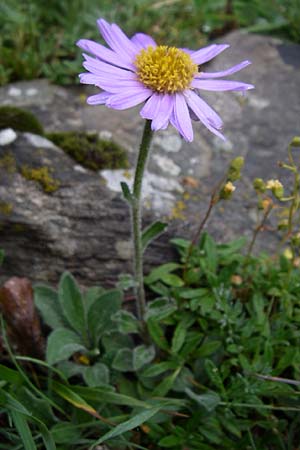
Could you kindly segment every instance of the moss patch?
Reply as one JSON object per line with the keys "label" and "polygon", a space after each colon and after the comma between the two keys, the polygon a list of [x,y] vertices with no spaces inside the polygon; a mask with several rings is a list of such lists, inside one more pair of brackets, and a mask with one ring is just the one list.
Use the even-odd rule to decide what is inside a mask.
{"label": "moss patch", "polygon": [[13,210],[13,205],[10,203],[5,202],[1,201],[0,204],[0,213],[4,214],[3,215],[7,216],[11,215],[11,214]]}
{"label": "moss patch", "polygon": [[90,134],[82,132],[61,132],[57,133],[49,133],[45,136],[62,149],[81,165],[92,170],[113,169],[117,169],[128,168],[129,165],[126,152],[122,147],[112,141],[99,139],[98,135],[96,133]]}
{"label": "moss patch", "polygon": [[0,129],[11,128],[18,131],[23,132],[28,132],[40,135],[44,135],[43,127],[35,115],[28,111],[23,109],[12,106],[2,106],[0,109]]}
{"label": "moss patch", "polygon": [[6,152],[0,159],[0,169],[4,169],[6,172],[11,174],[16,172],[17,171],[17,167],[16,160],[14,156],[11,152]]}
{"label": "moss patch", "polygon": [[46,193],[50,193],[54,192],[59,189],[60,185],[59,180],[55,179],[51,176],[50,170],[47,166],[36,168],[31,168],[27,166],[23,166],[21,169],[22,176],[28,180],[30,180],[38,182]]}

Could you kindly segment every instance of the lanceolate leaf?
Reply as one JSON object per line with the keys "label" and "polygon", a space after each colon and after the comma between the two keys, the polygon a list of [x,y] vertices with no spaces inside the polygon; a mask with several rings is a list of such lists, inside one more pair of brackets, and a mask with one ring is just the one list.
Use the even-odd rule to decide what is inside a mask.
{"label": "lanceolate leaf", "polygon": [[168,224],[158,221],[153,223],[143,231],[142,236],[142,246],[144,251],[151,242],[153,240],[159,236],[166,228]]}
{"label": "lanceolate leaf", "polygon": [[120,310],[122,301],[122,294],[120,290],[113,290],[107,291],[103,294],[96,300],[94,302],[89,310],[87,319],[88,323],[88,328],[93,341],[94,346],[98,345],[99,340],[106,332],[111,331],[115,328],[116,330],[116,324],[112,321],[112,317],[116,312]]}
{"label": "lanceolate leaf", "polygon": [[59,301],[64,314],[70,326],[75,330],[80,333],[84,335],[86,334],[85,318],[85,314],[82,296],[73,276],[67,272],[62,275],[60,280],[59,287]]}
{"label": "lanceolate leaf", "polygon": [[64,317],[62,309],[60,305],[57,292],[53,289],[45,285],[38,285],[34,287],[34,301],[45,323],[53,329],[60,327],[65,327],[67,324],[66,318]]}
{"label": "lanceolate leaf", "polygon": [[159,412],[159,408],[151,408],[136,415],[127,421],[120,424],[100,438],[100,439],[93,444],[92,448],[96,448],[94,447],[110,439],[114,438],[123,434],[141,425],[152,417]]}

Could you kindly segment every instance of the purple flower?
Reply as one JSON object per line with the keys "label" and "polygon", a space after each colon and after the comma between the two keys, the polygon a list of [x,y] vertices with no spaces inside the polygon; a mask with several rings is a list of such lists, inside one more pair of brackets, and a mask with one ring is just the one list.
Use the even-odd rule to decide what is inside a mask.
{"label": "purple flower", "polygon": [[152,130],[166,129],[169,123],[175,127],[186,141],[193,141],[193,132],[191,119],[200,121],[213,133],[221,138],[226,139],[219,131],[222,127],[222,121],[218,114],[200,97],[199,91],[203,90],[212,91],[247,91],[255,86],[238,81],[224,80],[218,78],[234,74],[247,66],[251,63],[246,60],[224,71],[211,73],[201,71],[201,65],[209,61],[229,47],[229,45],[213,44],[195,51],[165,46],[158,46],[150,36],[142,33],[136,33],[130,40],[116,24],[110,24],[103,19],[99,19],[97,23],[102,36],[110,48],[90,40],[82,39],[76,43],[79,47],[93,56],[83,54],[85,59],[83,66],[88,72],[80,74],[81,83],[96,85],[104,91],[89,97],[86,102],[91,105],[104,104],[108,107],[120,110],[126,109],[145,102],[140,112],[143,118],[151,120]]}

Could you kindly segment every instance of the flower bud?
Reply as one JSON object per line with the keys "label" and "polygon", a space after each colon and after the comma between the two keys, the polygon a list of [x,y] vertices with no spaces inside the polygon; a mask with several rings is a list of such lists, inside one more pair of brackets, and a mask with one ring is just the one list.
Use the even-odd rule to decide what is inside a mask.
{"label": "flower bud", "polygon": [[284,220],[279,221],[277,226],[278,230],[285,231],[283,230],[287,230],[288,226],[288,220],[286,219],[282,219]]}
{"label": "flower bud", "polygon": [[275,197],[278,199],[281,199],[284,195],[284,188],[282,184],[279,180],[274,180],[272,179],[268,181],[266,185],[266,189],[270,189]]}
{"label": "flower bud", "polygon": [[237,180],[241,177],[241,171],[244,165],[244,158],[240,156],[241,157],[237,157],[232,160],[229,167],[227,178],[229,181],[233,182]]}
{"label": "flower bud", "polygon": [[295,136],[292,140],[289,145],[292,147],[300,147],[300,136]]}
{"label": "flower bud", "polygon": [[286,248],[283,253],[284,257],[289,260],[292,260],[293,258],[293,253],[291,249],[290,248]]}
{"label": "flower bud", "polygon": [[294,246],[299,246],[300,244],[300,232],[296,233],[296,234],[292,236],[291,241]]}
{"label": "flower bud", "polygon": [[228,200],[232,195],[232,194],[236,189],[236,188],[231,181],[228,181],[222,188],[220,192],[220,198],[226,200]]}
{"label": "flower bud", "polygon": [[256,192],[260,193],[264,193],[266,189],[266,186],[264,182],[261,178],[255,178],[253,182],[253,186],[256,191]]}

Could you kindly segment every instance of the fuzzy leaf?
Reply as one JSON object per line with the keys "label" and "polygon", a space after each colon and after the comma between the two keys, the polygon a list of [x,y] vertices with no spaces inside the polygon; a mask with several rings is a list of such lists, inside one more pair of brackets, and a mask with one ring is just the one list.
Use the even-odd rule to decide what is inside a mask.
{"label": "fuzzy leaf", "polygon": [[59,301],[57,292],[53,289],[45,285],[38,285],[34,287],[34,301],[45,323],[53,329],[60,327],[65,327],[67,324],[61,307]]}
{"label": "fuzzy leaf", "polygon": [[143,231],[142,236],[142,245],[144,251],[150,243],[156,238],[166,229],[167,225],[168,224],[158,221],[157,221],[153,223]]}
{"label": "fuzzy leaf", "polygon": [[63,328],[58,328],[49,335],[47,343],[46,359],[49,364],[52,365],[64,360],[66,360],[73,354],[78,351],[85,350],[85,348],[79,335],[69,329]]}
{"label": "fuzzy leaf", "polygon": [[86,330],[85,319],[85,314],[82,296],[80,291],[73,276],[69,273],[65,272],[62,276],[60,280],[59,287],[59,300],[61,308],[68,322],[72,328],[76,331],[80,333],[85,334]]}
{"label": "fuzzy leaf", "polygon": [[83,373],[83,377],[86,383],[89,387],[95,387],[100,386],[104,384],[108,384],[109,382],[109,371],[108,367],[104,364],[100,363],[97,363],[92,366],[88,367],[86,367]]}
{"label": "fuzzy leaf", "polygon": [[117,370],[123,372],[132,371],[134,370],[133,365],[133,353],[131,349],[127,348],[123,348],[118,351],[112,363],[112,367]]}
{"label": "fuzzy leaf", "polygon": [[145,365],[150,363],[155,357],[155,350],[154,346],[150,346],[140,345],[133,350],[133,367],[135,371],[139,370],[140,369]]}
{"label": "fuzzy leaf", "polygon": [[113,313],[114,314],[121,309],[122,297],[121,291],[117,290],[110,290],[101,295],[92,305],[88,313],[88,328],[93,340],[95,346],[97,346],[100,338],[108,331],[112,331],[116,327],[112,320]]}
{"label": "fuzzy leaf", "polygon": [[117,313],[112,316],[112,320],[117,324],[117,327],[119,332],[124,334],[133,333],[138,333],[139,331],[139,322],[135,316],[131,313],[127,311],[123,310],[119,310]]}

